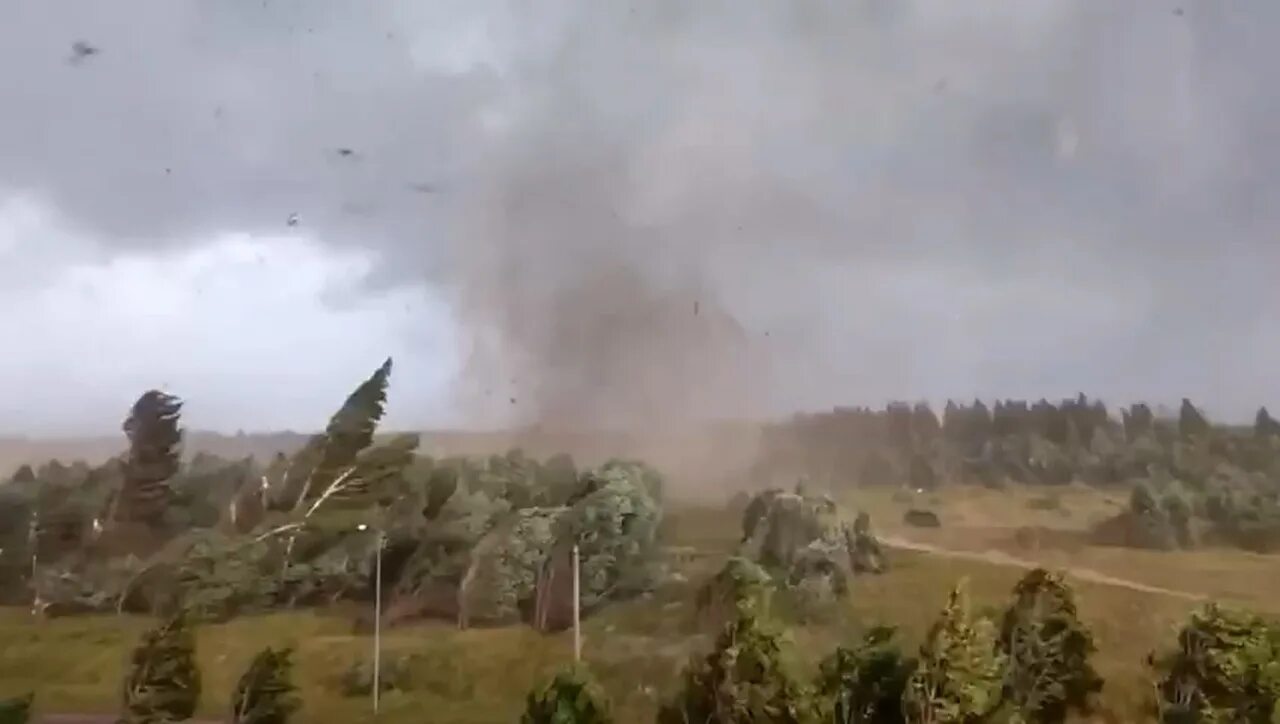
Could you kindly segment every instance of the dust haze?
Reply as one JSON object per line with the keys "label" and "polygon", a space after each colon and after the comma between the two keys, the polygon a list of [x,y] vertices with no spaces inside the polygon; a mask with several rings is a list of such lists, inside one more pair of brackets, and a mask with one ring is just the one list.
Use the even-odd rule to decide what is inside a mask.
{"label": "dust haze", "polygon": [[[272,2],[262,4],[136,3],[145,29],[94,3],[21,0],[6,10],[0,91],[15,102],[0,124],[0,189],[38,194],[98,243],[95,254],[158,253],[217,231],[306,233],[328,248],[367,248],[379,261],[363,292],[426,284],[450,304],[462,362],[448,388],[452,426],[634,429],[680,439],[691,425],[894,399],[1068,396],[1081,389],[1110,401],[1195,399],[1213,414],[1239,419],[1277,395],[1279,297],[1268,271],[1280,267],[1277,225],[1280,157],[1269,136],[1280,116],[1280,96],[1260,79],[1276,59],[1266,36],[1280,10],[1263,0],[1218,4],[1041,0],[981,8],[934,0],[802,4],[565,2],[439,5]],[[66,55],[79,39],[100,50],[70,65]],[[296,360],[262,359],[277,372]],[[411,405],[438,408],[446,401],[422,398]]]}

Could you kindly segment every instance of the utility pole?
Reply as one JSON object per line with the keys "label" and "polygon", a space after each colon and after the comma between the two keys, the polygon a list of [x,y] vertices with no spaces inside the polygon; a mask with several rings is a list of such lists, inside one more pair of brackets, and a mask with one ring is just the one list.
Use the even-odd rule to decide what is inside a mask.
{"label": "utility pole", "polygon": [[[373,652],[372,700],[374,717],[376,718],[379,710],[380,696],[381,613],[382,597],[382,552],[384,536],[380,527],[375,534],[376,549],[375,556],[375,598]],[[362,523],[357,526],[357,530],[364,532],[370,528],[367,524]]]}
{"label": "utility pole", "polygon": [[39,585],[37,576],[38,568],[38,562],[39,524],[37,511],[33,508],[29,522],[28,540],[31,562],[31,570],[30,577],[33,598],[32,607],[32,616],[38,614],[40,606]]}
{"label": "utility pole", "polygon": [[380,688],[381,619],[382,594],[382,560],[383,534],[380,529],[376,536],[377,549],[375,563],[375,601],[373,681],[373,707],[375,719],[379,711]]}
{"label": "utility pole", "polygon": [[575,544],[572,549],[573,600],[572,604],[574,663],[580,662],[581,656],[580,596],[580,566],[579,547]]}

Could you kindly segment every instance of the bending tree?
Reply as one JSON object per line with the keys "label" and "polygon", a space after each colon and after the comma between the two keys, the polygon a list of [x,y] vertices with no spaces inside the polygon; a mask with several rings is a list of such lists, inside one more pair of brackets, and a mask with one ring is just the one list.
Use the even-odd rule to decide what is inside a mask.
{"label": "bending tree", "polygon": [[970,615],[964,581],[951,592],[947,604],[928,634],[921,648],[917,666],[908,681],[903,700],[905,719],[910,724],[962,724],[983,720],[992,714],[999,705],[1005,658],[997,651],[995,630],[990,621],[980,618],[975,620]]}
{"label": "bending tree", "polygon": [[122,491],[117,500],[114,519],[121,522],[144,524],[154,528],[161,524],[171,496],[169,480],[179,469],[182,432],[178,427],[182,403],[179,398],[156,390],[145,392],[137,401],[122,427],[130,442]]}
{"label": "bending tree", "polygon": [[1079,619],[1072,591],[1061,576],[1036,568],[1024,576],[1014,588],[1014,601],[1004,614],[1000,635],[1000,649],[1008,661],[1004,690],[1005,699],[1015,707],[1025,721],[1038,724],[1059,724],[1065,721],[1070,710],[1086,714],[1091,712],[1091,697],[1101,690],[1103,682],[1088,660],[1095,650],[1092,634]]}
{"label": "bending tree", "polygon": [[184,617],[180,615],[145,633],[131,657],[129,670],[123,685],[123,712],[119,724],[160,724],[187,720],[193,716],[201,694],[201,679],[195,660],[194,636]]}
{"label": "bending tree", "polygon": [[256,655],[248,668],[238,681],[232,701],[232,724],[285,724],[300,707],[302,703],[295,694],[296,689],[291,680],[292,662],[290,649],[274,650],[268,647]]}

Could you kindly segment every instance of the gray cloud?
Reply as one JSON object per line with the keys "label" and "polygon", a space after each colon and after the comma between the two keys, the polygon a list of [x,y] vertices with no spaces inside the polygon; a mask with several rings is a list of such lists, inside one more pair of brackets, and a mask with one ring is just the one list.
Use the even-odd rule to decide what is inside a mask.
{"label": "gray cloud", "polygon": [[[1208,4],[1039,0],[986,8],[940,0],[784,4],[727,2],[361,3],[278,0],[255,2],[13,0],[0,27],[0,188],[42,194],[75,224],[123,249],[175,244],[217,230],[278,231],[291,214],[326,243],[376,248],[384,261],[372,284],[432,283],[448,289],[475,344],[457,392],[475,412],[548,420],[666,418],[904,397],[1099,394],[1115,399],[1197,397],[1213,411],[1235,415],[1280,396],[1280,384],[1261,372],[1280,363],[1280,297],[1271,278],[1280,266],[1280,146],[1274,143],[1280,97],[1264,77],[1277,60],[1265,34],[1280,21],[1280,7],[1263,0]],[[102,52],[71,65],[70,44],[83,38]]]}

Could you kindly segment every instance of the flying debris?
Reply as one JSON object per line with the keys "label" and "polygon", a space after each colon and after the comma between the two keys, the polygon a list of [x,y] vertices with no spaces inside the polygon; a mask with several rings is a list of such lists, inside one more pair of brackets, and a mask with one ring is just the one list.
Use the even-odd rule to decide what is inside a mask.
{"label": "flying debris", "polygon": [[298,213],[291,213],[288,218],[286,223],[290,227],[296,227],[299,221]]}
{"label": "flying debris", "polygon": [[73,64],[79,64],[89,57],[101,53],[99,49],[82,40],[76,40],[71,47],[72,55],[69,61]]}
{"label": "flying debris", "polygon": [[414,183],[408,184],[408,188],[417,192],[427,194],[432,194],[440,192],[440,187],[434,184],[433,183]]}

